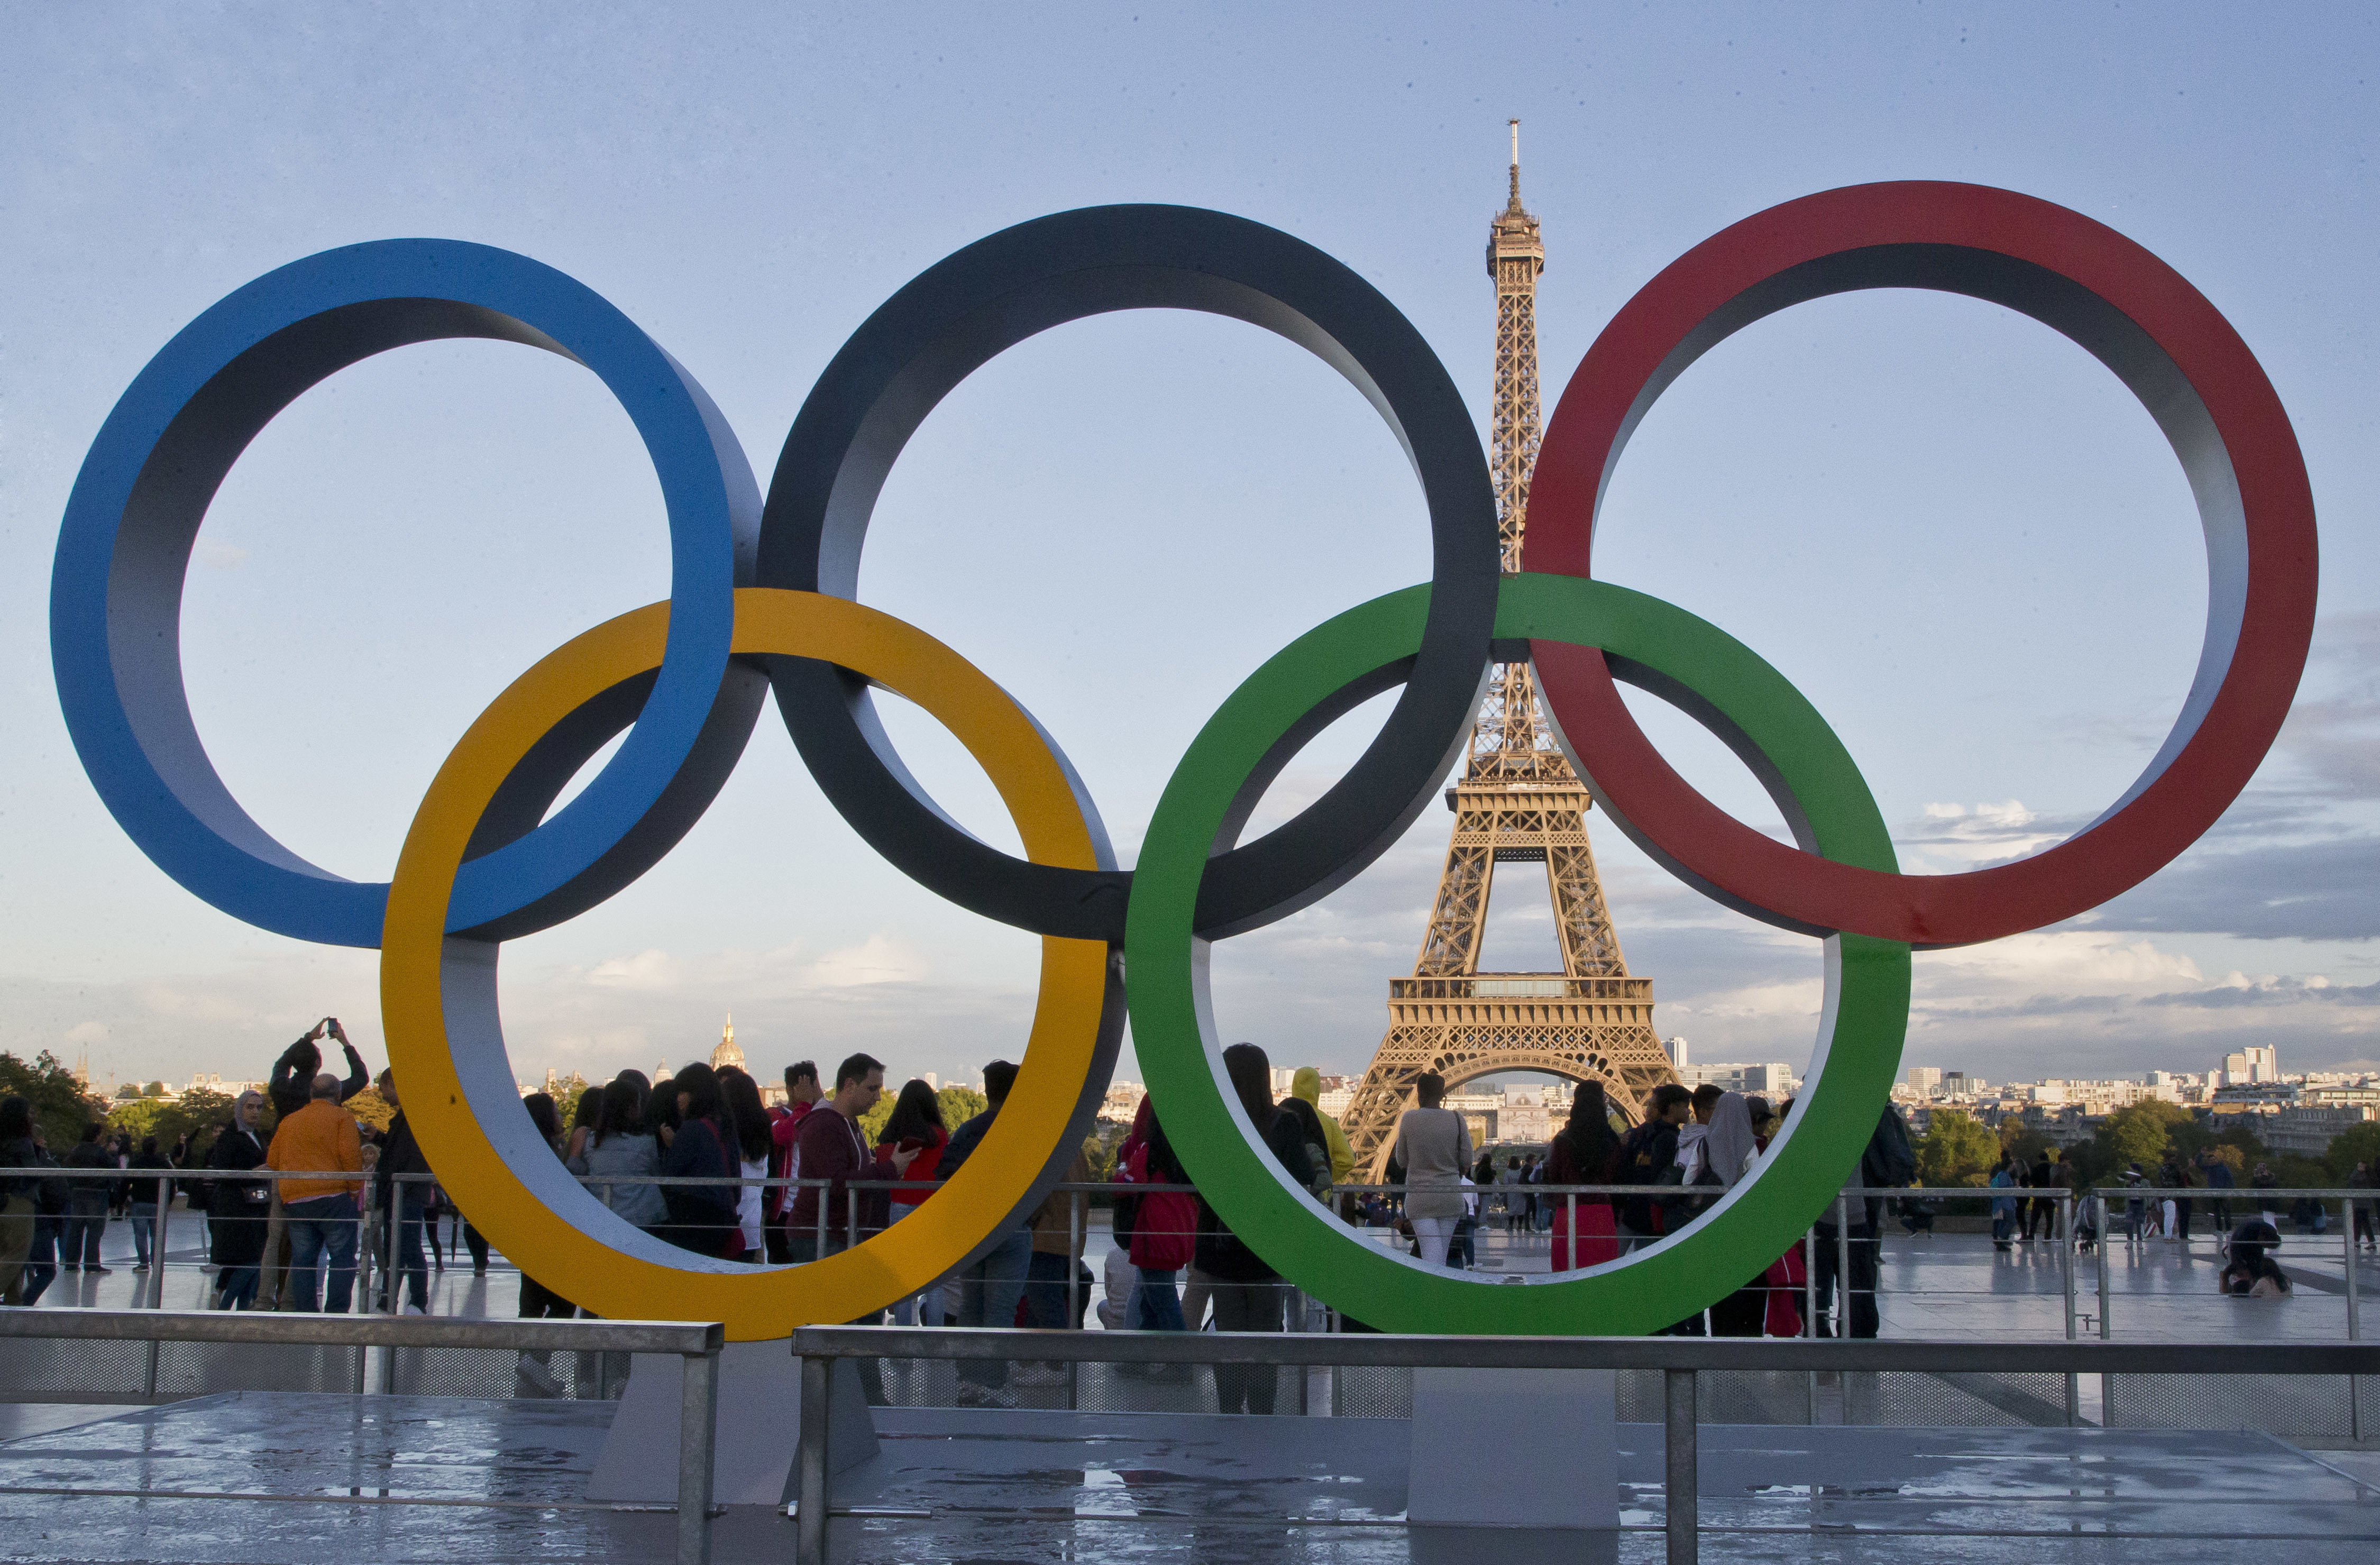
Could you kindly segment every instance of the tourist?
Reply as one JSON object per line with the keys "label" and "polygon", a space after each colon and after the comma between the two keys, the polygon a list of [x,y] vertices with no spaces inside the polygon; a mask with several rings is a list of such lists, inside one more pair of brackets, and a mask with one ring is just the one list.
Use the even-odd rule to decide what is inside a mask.
{"label": "tourist", "polygon": [[[1647,1186],[1663,1183],[1664,1171],[1675,1165],[1678,1142],[1691,1112],[1693,1091],[1676,1082],[1658,1084],[1647,1098],[1645,1120],[1623,1135],[1611,1183]],[[1624,1197],[1617,1214],[1616,1227],[1622,1252],[1654,1243],[1668,1230],[1665,1207],[1650,1195]]]}
{"label": "tourist", "polygon": [[2260,1220],[2277,1229],[2279,1219],[2278,1198],[2265,1193],[2277,1189],[2279,1181],[2265,1163],[2259,1161],[2252,1172],[2251,1186],[2257,1194]]}
{"label": "tourist", "polygon": [[661,1156],[658,1136],[645,1124],[650,1091],[641,1072],[624,1071],[601,1090],[601,1117],[582,1153],[583,1167],[572,1171],[584,1175],[589,1188],[616,1217],[634,1227],[652,1232],[667,1225],[669,1209],[661,1186],[644,1182],[658,1175]]}
{"label": "tourist", "polygon": [[[2011,1249],[2019,1206],[2017,1199],[2011,1196],[1995,1195],[1990,1202],[1993,1238],[1996,1250],[2006,1253]],[[2017,1160],[2013,1152],[2004,1151],[1988,1182],[1995,1191],[2016,1188],[2018,1183]]]}
{"label": "tourist", "polygon": [[[2044,1239],[2054,1237],[2057,1202],[2047,1194],[2034,1195],[2025,1205],[2021,1243],[2034,1244],[2037,1232]],[[2035,1160],[2026,1171],[2023,1183],[2027,1188],[2045,1193],[2064,1186],[2056,1168],[2054,1149],[2045,1146],[2036,1155]]]}
{"label": "tourist", "polygon": [[[1605,1086],[1598,1081],[1575,1086],[1568,1123],[1553,1139],[1547,1163],[1549,1185],[1614,1183],[1614,1167],[1620,1157],[1621,1139],[1610,1127]],[[1606,1195],[1549,1194],[1545,1198],[1552,1207],[1551,1270],[1559,1272],[1598,1265],[1617,1258],[1619,1252],[1611,1199]]]}
{"label": "tourist", "polygon": [[[360,1179],[287,1178],[282,1182],[281,1199],[291,1255],[283,1287],[300,1313],[348,1313],[355,1280]],[[299,1111],[281,1118],[267,1151],[266,1166],[279,1172],[360,1174],[361,1142],[355,1119],[338,1106],[341,1080],[324,1072],[313,1079],[313,1097]],[[320,1274],[319,1264],[327,1260],[327,1280]]]}
{"label": "tourist", "polygon": [[[1156,1188],[1137,1196],[1129,1256],[1139,1273],[1141,1328],[1159,1331],[1183,1331],[1186,1326],[1177,1284],[1181,1271],[1195,1259],[1197,1210],[1195,1194],[1189,1190]],[[1120,1177],[1140,1186],[1184,1186],[1189,1183],[1149,1098],[1143,1101],[1150,1106],[1147,1136]],[[1188,1379],[1188,1365],[1151,1365],[1152,1377]]]}
{"label": "tourist", "polygon": [[[1915,1153],[1899,1108],[1888,1103],[1835,1207],[1822,1216],[1814,1230],[1815,1259],[1814,1284],[1823,1334],[1864,1339],[1876,1338],[1879,1330],[1880,1231],[1885,1197],[1853,1195],[1855,1191],[1900,1189],[1912,1183],[1916,1175]],[[1996,1247],[2006,1250],[2006,1230],[2017,1221],[2014,1197],[2008,1197],[2010,1209],[2002,1220],[1995,1199]],[[2014,1189],[2024,1166],[2012,1153],[2004,1156],[2005,1188]],[[1834,1295],[1848,1250],[1849,1277],[1840,1306]],[[1849,1220],[1848,1234],[1837,1224],[1837,1213]]]}
{"label": "tourist", "polygon": [[[160,1174],[170,1174],[176,1166],[160,1152],[156,1136],[143,1136],[138,1152],[132,1155],[128,1165],[131,1183],[129,1213],[136,1250],[135,1273],[150,1270],[156,1217],[159,1210]],[[163,1193],[170,1205],[171,1181],[165,1179]],[[154,1258],[159,1268],[163,1269],[164,1257],[161,1250]]]}
{"label": "tourist", "polygon": [[[1107,1285],[1116,1304],[1117,1319],[1108,1322],[1106,1308],[1102,1305],[1102,1319],[1110,1329],[1143,1329],[1139,1273],[1129,1259],[1140,1198],[1118,1192],[1111,1196],[1111,1254],[1105,1267]],[[1114,1155],[1110,1182],[1128,1183],[1137,1155],[1146,1144],[1154,1123],[1154,1102],[1144,1094],[1136,1106],[1134,1120]],[[1135,1374],[1135,1365],[1120,1365],[1117,1374]]]}
{"label": "tourist", "polygon": [[374,1173],[379,1207],[384,1218],[388,1260],[380,1292],[379,1308],[389,1310],[400,1283],[405,1296],[401,1312],[412,1315],[427,1314],[429,1273],[422,1243],[426,1210],[431,1189],[429,1164],[410,1127],[391,1068],[382,1070],[376,1082],[377,1092],[395,1111]]}
{"label": "tourist", "polygon": [[[1219,1332],[1281,1332],[1287,1290],[1277,1271],[1231,1231],[1202,1196],[1195,1208],[1194,1280],[1203,1282],[1213,1306]],[[1315,1176],[1306,1153],[1304,1128],[1296,1116],[1281,1112],[1273,1103],[1269,1059],[1259,1046],[1243,1041],[1223,1050],[1224,1068],[1241,1106],[1273,1162],[1297,1185],[1309,1188]],[[1214,1372],[1218,1412],[1271,1414],[1276,1398],[1278,1369],[1272,1365],[1217,1365]]]}
{"label": "tourist", "polygon": [[[267,1183],[218,1177],[211,1182],[209,1193],[211,1256],[217,1269],[211,1308],[247,1309],[254,1306],[258,1294],[261,1261],[265,1250],[272,1188]],[[241,1173],[264,1166],[268,1152],[260,1130],[264,1101],[262,1095],[252,1089],[243,1092],[235,1102],[232,1119],[218,1132],[208,1152],[207,1168],[218,1173]]]}
{"label": "tourist", "polygon": [[2218,1291],[2227,1295],[2263,1299],[2285,1299],[2290,1295],[2291,1281],[2271,1257],[2281,1238],[2275,1225],[2260,1220],[2242,1224],[2231,1233],[2227,1264],[2218,1276]]}
{"label": "tourist", "polygon": [[[2352,1241],[2358,1248],[2380,1248],[2380,1238],[2375,1237],[2374,1201],[2356,1197],[2349,1202],[2351,1222],[2350,1227]],[[2374,1171],[2370,1161],[2358,1161],[2347,1182],[2350,1189],[2362,1191],[2374,1189],[2375,1182]]]}
{"label": "tourist", "polygon": [[[1730,1189],[1742,1178],[1758,1151],[1746,1098],[1739,1093],[1723,1090],[1709,1107],[1703,1136],[1681,1139],[1682,1185]],[[1755,1275],[1745,1285],[1708,1307],[1709,1329],[1716,1336],[1759,1336],[1762,1332],[1767,1301],[1763,1275]],[[1690,1319],[1672,1328],[1681,1335],[1700,1335],[1701,1321]],[[1698,1118],[1703,1106],[1696,1104]]]}
{"label": "tourist", "polygon": [[[799,1189],[792,1213],[790,1245],[795,1261],[806,1263],[837,1255],[861,1237],[859,1193],[851,1188],[850,1182],[871,1177],[876,1168],[857,1122],[882,1096],[883,1063],[863,1053],[847,1057],[837,1069],[833,1093],[804,1119],[795,1146],[803,1179],[829,1181],[825,1189],[810,1186]],[[918,1154],[895,1152],[887,1159],[897,1179]]]}
{"label": "tourist", "polygon": [[1445,1267],[1457,1221],[1464,1216],[1463,1173],[1471,1159],[1468,1127],[1462,1114],[1441,1107],[1446,1089],[1444,1078],[1437,1072],[1424,1072],[1415,1079],[1415,1105],[1401,1114],[1393,1139],[1391,1159],[1403,1170],[1404,1209],[1425,1266]]}
{"label": "tourist", "polygon": [[[1034,1240],[1029,1220],[999,1235],[988,1250],[955,1274],[957,1308],[953,1324],[963,1327],[1013,1328],[1030,1271]],[[937,1172],[945,1183],[957,1175],[996,1122],[1016,1080],[1018,1066],[998,1059],[984,1067],[984,1091],[989,1107],[953,1132],[942,1151]],[[957,1397],[961,1405],[974,1407],[1014,1406],[1014,1399],[1005,1389],[1010,1365],[1005,1359],[967,1359],[959,1362]],[[808,1172],[808,1149],[804,1149],[804,1171]]]}
{"label": "tourist", "polygon": [[2144,1236],[2148,1226],[2147,1201],[2137,1192],[2146,1184],[2146,1177],[2136,1160],[2129,1165],[2121,1176],[2121,1182],[2129,1193],[2126,1204],[2127,1244],[2137,1244]]}
{"label": "tourist", "polygon": [[571,1114],[565,1157],[565,1165],[577,1171],[576,1165],[583,1161],[585,1151],[602,1118],[605,1090],[601,1085],[589,1085],[581,1088]]}
{"label": "tourist", "polygon": [[[2184,1194],[2178,1194],[2168,1201],[2168,1241],[2187,1245],[2192,1216],[2192,1201]],[[2177,1152],[2165,1165],[2161,1177],[2167,1187],[2179,1193],[2185,1192],[2197,1183],[2188,1163]]]}
{"label": "tourist", "polygon": [[[796,1177],[795,1150],[799,1126],[821,1097],[817,1065],[811,1061],[800,1061],[787,1067],[783,1074],[788,1101],[772,1110],[770,1176],[774,1181],[788,1182]],[[795,1194],[789,1183],[771,1185],[764,1207],[768,1219],[766,1237],[769,1260],[774,1264],[789,1264],[792,1258],[786,1223]]]}
{"label": "tourist", "polygon": [[667,1242],[693,1253],[716,1257],[723,1256],[737,1227],[735,1162],[729,1149],[734,1138],[727,1131],[716,1076],[709,1065],[696,1061],[681,1068],[656,1097],[663,1099],[664,1114],[656,1128],[664,1143],[659,1172],[666,1178],[719,1182],[661,1186],[669,1219],[654,1231]]}
{"label": "tourist", "polygon": [[[2198,1163],[2204,1184],[2212,1191],[2229,1192],[2238,1187],[2229,1162],[2221,1156],[2221,1148],[2209,1147],[2201,1154]],[[2232,1231],[2232,1208],[2226,1195],[2215,1195],[2210,1196],[2210,1213],[2218,1235]]]}
{"label": "tourist", "polygon": [[[0,1173],[0,1304],[12,1306],[23,1304],[24,1275],[31,1251],[40,1214],[40,1175]],[[33,1140],[33,1122],[29,1099],[12,1093],[0,1099],[0,1169],[29,1169],[37,1166]]]}
{"label": "tourist", "polygon": [[[520,1319],[572,1319],[577,1315],[577,1306],[542,1280],[532,1276],[524,1266],[521,1269],[516,1315]],[[516,1371],[520,1387],[516,1393],[549,1398],[561,1398],[568,1394],[551,1368],[547,1353],[523,1349],[518,1352]],[[568,1143],[552,1096],[540,1090],[520,1099],[534,1127],[559,1162],[564,1159]]]}
{"label": "tourist", "polygon": [[[1031,1221],[1032,1247],[1024,1300],[1026,1324],[1038,1329],[1079,1329],[1082,1325],[1080,1304],[1069,1302],[1087,1240],[1087,1224],[1076,1221],[1080,1194],[1062,1188],[1052,1188],[1045,1197]],[[1055,1360],[1018,1367],[1009,1383],[1043,1386],[1062,1383],[1066,1377],[1065,1365]],[[1077,1185],[1088,1183],[1092,1175],[1087,1159],[1079,1146],[1060,1184]]]}
{"label": "tourist", "polygon": [[[59,1172],[37,1176],[37,1209],[31,1243],[22,1275],[20,1304],[29,1307],[35,1305],[58,1275],[58,1242],[71,1202],[67,1182]],[[44,1130],[35,1122],[30,1134],[32,1153],[30,1166],[48,1171],[58,1171],[61,1167],[49,1151]]]}
{"label": "tourist", "polygon": [[102,1141],[104,1126],[100,1122],[89,1122],[83,1127],[79,1145],[67,1155],[63,1165],[82,1174],[70,1180],[69,1216],[62,1236],[62,1263],[66,1270],[104,1275],[112,1270],[101,1263],[101,1244],[107,1220],[114,1181],[97,1176],[99,1171],[115,1171],[115,1159]]}
{"label": "tourist", "polygon": [[763,1237],[765,1185],[772,1146],[771,1120],[759,1098],[757,1083],[744,1071],[730,1065],[717,1073],[724,1110],[722,1118],[730,1131],[742,1181],[736,1191],[736,1228],[727,1256],[752,1264],[766,1264],[767,1255]]}
{"label": "tourist", "polygon": [[349,1067],[348,1076],[338,1082],[334,1104],[342,1104],[365,1088],[370,1079],[365,1064],[336,1018],[325,1017],[292,1044],[278,1060],[270,1074],[266,1092],[278,1116],[286,1117],[303,1110],[313,1098],[312,1085],[323,1062],[318,1043],[326,1034],[340,1044]]}
{"label": "tourist", "polygon": [[1352,1148],[1339,1122],[1319,1110],[1320,1074],[1315,1067],[1300,1067],[1292,1077],[1291,1098],[1303,1102],[1313,1110],[1315,1122],[1322,1131],[1330,1161],[1329,1177],[1333,1185],[1349,1183],[1354,1173]]}
{"label": "tourist", "polygon": [[[876,1145],[875,1155],[879,1178],[898,1178],[905,1187],[889,1192],[888,1225],[907,1219],[933,1194],[942,1159],[950,1140],[936,1091],[919,1078],[905,1082]],[[942,1290],[939,1282],[920,1294],[905,1296],[894,1306],[893,1318],[897,1326],[943,1326]],[[912,1156],[905,1168],[895,1173],[893,1155],[905,1152]]]}

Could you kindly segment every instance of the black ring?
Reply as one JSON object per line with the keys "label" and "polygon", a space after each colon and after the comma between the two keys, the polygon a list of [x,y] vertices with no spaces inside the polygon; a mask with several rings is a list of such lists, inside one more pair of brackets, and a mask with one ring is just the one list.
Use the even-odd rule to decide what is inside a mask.
{"label": "black ring", "polygon": [[[1387,850],[1435,795],[1465,745],[1487,675],[1500,573],[1495,504],[1482,446],[1452,380],[1417,331],[1378,290],[1328,254],[1275,229],[1212,210],[1131,204],[1057,213],[991,235],[935,264],[885,302],[849,339],[820,377],[794,423],[771,479],[759,537],[758,584],[853,597],[866,530],[883,481],[906,442],[942,396],[976,369],[1013,345],[1063,322],[1125,309],[1183,308],[1249,321],[1303,346],[1340,370],[1378,409],[1405,449],[1424,489],[1432,534],[1431,602],[1420,652],[1388,722],[1350,771],[1306,810],[1256,842],[1220,853],[1204,880],[1197,915],[1200,934],[1218,939],[1280,919],[1329,894]],[[988,846],[955,825],[911,778],[879,724],[862,681],[813,660],[769,659],[778,707],[807,765],[846,821],[880,855],[936,893],[987,916],[1044,935],[1121,940],[1130,874],[1038,867]]]}

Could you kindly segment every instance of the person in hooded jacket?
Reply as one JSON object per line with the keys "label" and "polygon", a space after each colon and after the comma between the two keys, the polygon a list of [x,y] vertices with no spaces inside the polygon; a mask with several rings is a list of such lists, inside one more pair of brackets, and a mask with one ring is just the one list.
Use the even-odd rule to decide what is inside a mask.
{"label": "person in hooded jacket", "polygon": [[1324,1144],[1330,1159],[1330,1180],[1333,1185],[1349,1183],[1354,1171],[1352,1147],[1339,1121],[1319,1110],[1320,1074],[1317,1068],[1309,1066],[1298,1069],[1292,1079],[1291,1097],[1313,1108],[1325,1137]]}
{"label": "person in hooded jacket", "polygon": [[[1620,1137],[1609,1125],[1606,1089],[1601,1082],[1590,1082],[1575,1087],[1569,1124],[1554,1138],[1548,1160],[1549,1185],[1611,1183],[1613,1167],[1620,1155]],[[1552,1208],[1551,1270],[1559,1272],[1615,1260],[1619,1253],[1613,1210],[1609,1196],[1549,1195],[1544,1197]]]}

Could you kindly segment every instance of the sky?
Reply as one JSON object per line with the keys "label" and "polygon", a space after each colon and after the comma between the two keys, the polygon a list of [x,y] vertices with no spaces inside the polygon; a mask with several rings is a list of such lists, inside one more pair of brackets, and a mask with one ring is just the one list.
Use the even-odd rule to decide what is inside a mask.
{"label": "sky", "polygon": [[[2303,445],[2323,527],[2320,621],[2296,712],[2252,785],[2205,840],[2141,887],[2070,924],[1920,959],[1907,1060],[1999,1080],[2204,1069],[2245,1043],[2277,1045],[2286,1069],[2380,1068],[2380,542],[2376,542],[2374,111],[2380,13],[2350,6],[774,6],[2,5],[0,93],[0,1049],[87,1056],[97,1080],[258,1076],[291,1037],[330,1013],[380,1062],[376,955],[269,936],[199,903],[140,856],[84,779],[59,715],[47,651],[47,587],[59,516],[84,452],[117,395],[175,332],[234,287],[314,250],[382,237],[445,236],[517,249],[595,288],[670,351],[715,397],[763,480],[811,382],[847,334],[906,279],[978,237],[1046,212],[1121,200],[1206,205],[1283,228],[1351,265],[1415,322],[1487,426],[1495,321],[1482,247],[1505,189],[1506,118],[1524,120],[1524,192],[1548,249],[1537,308],[1548,412],[1601,325],[1665,263],[1728,223],[1813,190],[1896,177],[1980,181],[2070,205],[2144,243],[2225,310],[2273,379]],[[2153,755],[2190,682],[2205,614],[2205,562],[2183,476],[2146,415],[2095,360],[2046,328],[1981,302],[1896,291],[1803,304],[1730,338],[1670,390],[1627,450],[1598,535],[1597,573],[1693,609],[1780,668],[1845,737],[1913,869],[1957,869],[2039,850],[2097,816]],[[952,393],[901,456],[871,526],[859,596],[953,645],[1026,704],[1067,750],[1128,865],[1173,761],[1228,691],[1275,650],[1338,611],[1427,576],[1427,519],[1408,466],[1368,404],[1323,363],[1249,325],[1174,311],[1075,322],[1013,348]],[[384,879],[428,780],[465,726],[514,676],[577,631],[668,591],[658,488],[625,417],[586,370],[516,345],[450,342],[384,354],[310,390],[249,446],[209,511],[185,594],[182,653],[198,728],[233,793],[287,845],[345,876]],[[1024,1044],[1037,944],[938,900],[879,860],[826,806],[771,714],[709,815],[656,869],[599,908],[506,950],[500,980],[516,1074],[650,1069],[708,1050],[728,1012],[757,1070],[868,1048],[905,1074],[967,1078]],[[1376,865],[1318,906],[1215,950],[1217,1022],[1285,1063],[1360,1072],[1383,1031],[1387,980],[1410,971],[1451,821],[1433,808]],[[1819,952],[1679,886],[1596,814],[1589,825],[1631,968],[1654,980],[1658,1027],[1706,1060],[1807,1060],[1820,1001]],[[927,786],[987,841],[1016,842],[965,752],[914,710],[886,721]],[[1674,712],[1631,696],[1648,730],[1689,778],[1755,826],[1777,818],[1740,764]],[[1482,965],[1524,971],[1554,961],[1543,882],[1506,871]],[[1380,721],[1376,700],[1309,746],[1264,801],[1257,831],[1326,789]]]}

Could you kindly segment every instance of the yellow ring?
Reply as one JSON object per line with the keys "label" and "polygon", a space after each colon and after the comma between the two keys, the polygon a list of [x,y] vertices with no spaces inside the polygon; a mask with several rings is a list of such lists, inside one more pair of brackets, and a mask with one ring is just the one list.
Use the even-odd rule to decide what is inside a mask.
{"label": "yellow ring", "polygon": [[[780,1338],[795,1325],[854,1320],[929,1286],[1016,1222],[1072,1123],[1097,1064],[1111,961],[1105,942],[1043,938],[1040,989],[1026,1053],[1012,1096],[978,1150],[934,1199],[856,1248],[804,1267],[762,1268],[679,1252],[624,1223],[560,1169],[518,1109],[493,1004],[495,943],[444,938],[450,894],[467,844],[497,789],[544,734],[590,699],[661,664],[670,607],[664,601],[631,612],[583,634],[541,661],[492,702],[443,764],[410,825],[390,889],[382,948],[382,1000],[387,1047],[411,1128],[445,1187],[467,1206],[475,1225],[524,1270],[603,1317],[722,1320],[732,1341]],[[812,657],[849,669],[912,701],[943,723],[989,773],[1035,863],[1099,868],[1090,831],[1060,763],[1027,715],[982,673],[921,630],[844,599],[750,588],[735,592],[735,654]],[[469,1013],[450,1037],[449,1008]]]}

